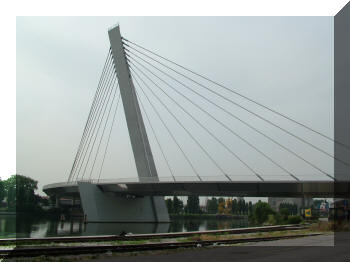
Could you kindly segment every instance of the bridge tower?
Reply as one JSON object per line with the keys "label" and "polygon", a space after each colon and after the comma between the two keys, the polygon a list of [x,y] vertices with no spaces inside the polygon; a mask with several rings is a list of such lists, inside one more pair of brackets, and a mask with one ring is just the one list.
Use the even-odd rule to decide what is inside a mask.
{"label": "bridge tower", "polygon": [[[119,26],[115,26],[108,31],[115,70],[117,75],[128,129],[138,175],[140,182],[159,182],[156,168],[147,135],[142,116],[128,64],[126,58]],[[163,197],[156,196],[128,199],[113,195],[108,195],[102,192],[97,185],[85,182],[79,183],[79,189],[84,211],[87,217],[87,221],[94,222],[170,222],[166,205]]]}

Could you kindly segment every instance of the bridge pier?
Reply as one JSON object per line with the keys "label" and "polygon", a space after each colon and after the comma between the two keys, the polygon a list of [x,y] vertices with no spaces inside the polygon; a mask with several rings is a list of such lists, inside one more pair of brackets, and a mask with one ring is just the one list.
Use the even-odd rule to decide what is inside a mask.
{"label": "bridge pier", "polygon": [[55,208],[59,208],[60,207],[59,200],[60,199],[59,195],[56,195],[55,198]]}
{"label": "bridge pier", "polygon": [[115,195],[117,194],[103,192],[97,185],[87,182],[79,182],[78,184],[80,195],[81,203],[87,222],[149,222],[157,223],[158,222],[170,222],[168,212],[163,197],[155,196],[149,196],[133,198],[128,198]]}

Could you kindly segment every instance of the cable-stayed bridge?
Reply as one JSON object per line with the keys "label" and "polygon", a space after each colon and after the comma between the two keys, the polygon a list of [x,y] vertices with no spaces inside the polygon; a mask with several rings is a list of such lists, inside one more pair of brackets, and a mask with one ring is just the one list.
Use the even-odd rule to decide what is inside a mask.
{"label": "cable-stayed bridge", "polygon": [[[169,221],[163,197],[167,195],[235,196],[326,197],[348,197],[350,189],[349,182],[339,181],[332,172],[325,170],[319,162],[294,149],[276,136],[256,126],[250,119],[254,118],[277,130],[295,141],[336,163],[350,168],[350,164],[345,159],[341,159],[308,139],[284,127],[280,123],[261,114],[262,109],[277,118],[290,123],[330,143],[350,151],[350,147],[346,144],[246,96],[235,90],[181,65],[121,36],[119,26],[109,29],[109,36],[111,44],[78,149],[69,176],[67,182],[46,185],[43,190],[50,195],[79,197],[88,220],[100,222],[127,221]],[[103,169],[118,110],[123,105],[138,177],[134,179],[128,178],[103,179]],[[295,169],[262,147],[232,125],[231,121],[238,123],[291,157],[315,172],[308,175],[297,173]],[[259,167],[241,151],[241,147],[232,147],[222,134],[238,141],[278,171],[277,175],[259,171]],[[169,176],[158,175],[147,132],[149,130],[167,168]],[[173,154],[167,150],[170,144],[175,147],[192,174],[185,176],[176,174],[176,167],[171,160]],[[202,173],[200,164],[187,149],[190,143],[203,158],[203,163],[211,165],[215,173],[209,176]],[[153,127],[155,118],[168,137],[166,145],[160,140],[160,128]],[[230,167],[238,165],[247,173],[237,175]],[[251,118],[240,117],[235,111],[242,111]],[[252,104],[261,109],[256,112],[245,104]],[[203,142],[202,136],[196,134],[197,129],[208,138]],[[231,95],[235,96],[246,103],[232,99]],[[220,149],[220,154],[213,152],[213,148]],[[223,163],[222,154],[229,160]],[[181,136],[176,132],[175,126],[181,131]],[[188,121],[192,122],[191,126],[187,125]],[[144,124],[145,117],[148,129]]]}

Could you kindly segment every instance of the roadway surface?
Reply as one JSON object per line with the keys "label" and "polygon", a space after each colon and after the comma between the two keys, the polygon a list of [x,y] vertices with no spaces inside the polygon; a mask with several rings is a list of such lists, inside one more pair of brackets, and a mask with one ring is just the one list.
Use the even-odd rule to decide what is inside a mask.
{"label": "roadway surface", "polygon": [[336,236],[330,235],[325,235],[293,239],[255,243],[236,246],[218,247],[214,248],[179,251],[172,251],[167,254],[165,253],[149,255],[129,256],[101,257],[91,261],[114,262],[112,261],[125,262],[175,262],[179,261],[184,262],[203,261],[201,262],[213,261],[217,262],[236,261],[261,262],[281,261],[286,262],[311,262],[315,261],[350,262],[350,254],[349,250],[350,244],[350,232],[344,233],[336,233]]}

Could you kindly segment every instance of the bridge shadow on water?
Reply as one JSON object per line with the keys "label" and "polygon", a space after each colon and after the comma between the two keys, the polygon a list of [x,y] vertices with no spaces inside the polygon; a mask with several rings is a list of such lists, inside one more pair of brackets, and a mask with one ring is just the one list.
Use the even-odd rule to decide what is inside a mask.
{"label": "bridge shadow on water", "polygon": [[85,223],[80,220],[79,221],[51,222],[51,227],[47,232],[47,236],[61,236],[80,235],[84,236],[99,235],[119,235],[123,233],[141,234],[160,233],[178,232],[197,231],[225,229],[245,227],[249,225],[248,219],[224,219],[216,220],[218,219],[195,218],[175,218],[169,223]]}

